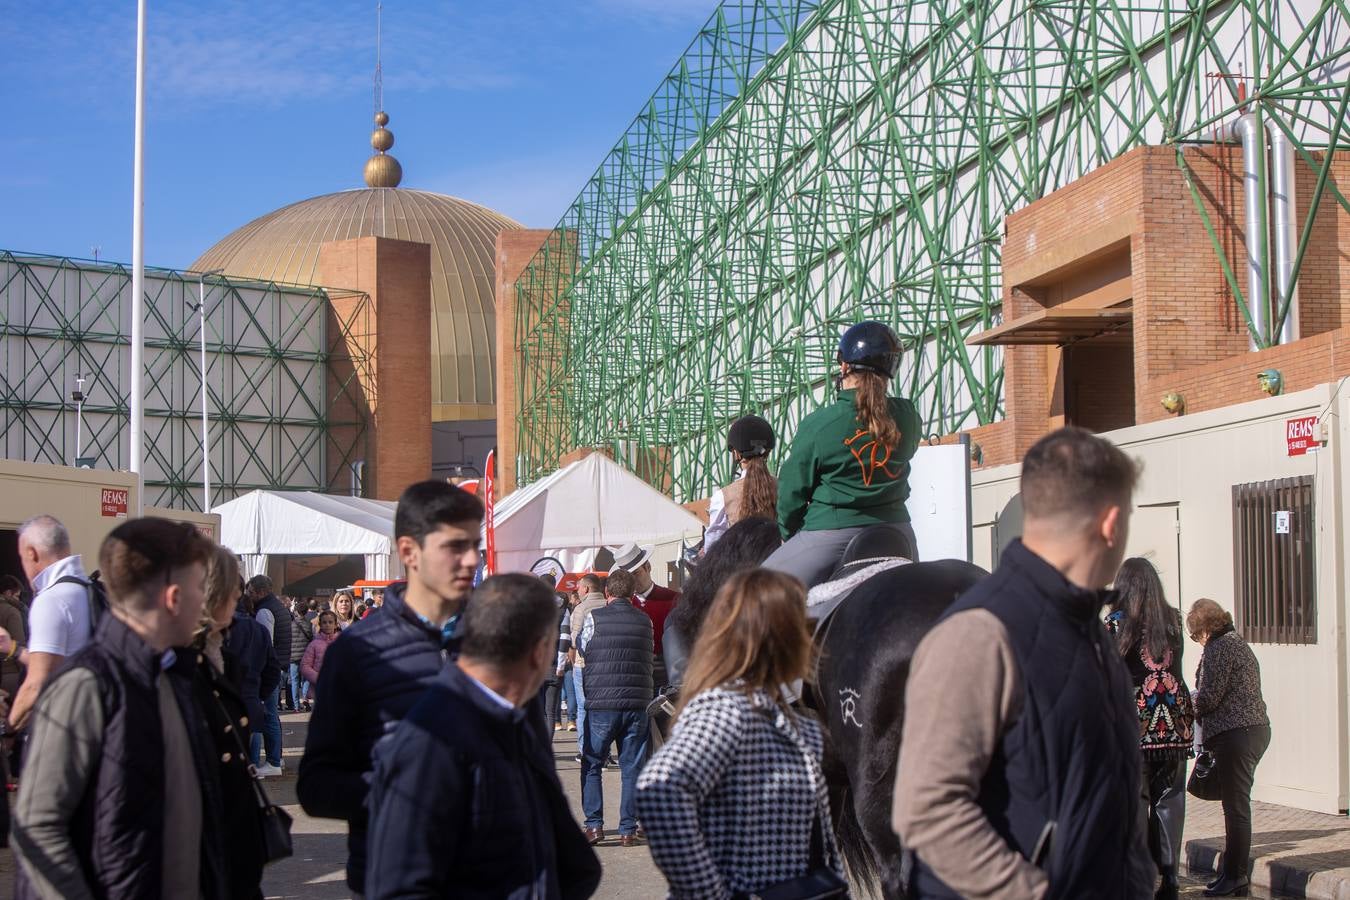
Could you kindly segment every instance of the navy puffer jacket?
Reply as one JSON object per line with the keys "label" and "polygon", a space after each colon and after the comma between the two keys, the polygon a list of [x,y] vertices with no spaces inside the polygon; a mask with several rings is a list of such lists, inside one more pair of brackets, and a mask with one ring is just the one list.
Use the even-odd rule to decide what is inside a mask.
{"label": "navy puffer jacket", "polygon": [[225,662],[226,676],[244,702],[248,715],[250,733],[259,733],[262,727],[264,715],[263,699],[280,683],[280,666],[273,649],[273,644],[264,627],[241,609],[236,612],[222,645],[222,654]]}
{"label": "navy puffer jacket", "polygon": [[367,821],[365,803],[373,748],[378,740],[408,713],[420,695],[441,671],[453,648],[443,646],[442,631],[422,621],[404,602],[405,583],[397,583],[386,589],[383,608],[348,628],[327,649],[315,693],[324,700],[315,706],[298,775],[297,794],[304,811],[313,816],[342,819],[349,823],[347,880],[352,891],[364,891]]}

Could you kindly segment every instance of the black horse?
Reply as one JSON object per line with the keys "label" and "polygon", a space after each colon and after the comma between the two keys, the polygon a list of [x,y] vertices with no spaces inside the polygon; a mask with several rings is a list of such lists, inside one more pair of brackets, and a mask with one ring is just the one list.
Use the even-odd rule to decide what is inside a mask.
{"label": "black horse", "polygon": [[854,882],[872,894],[878,886],[887,900],[904,899],[901,844],[889,825],[904,711],[905,691],[912,657],[921,639],[951,603],[989,573],[964,561],[947,560],[904,565],[877,573],[856,586],[822,624],[817,639],[821,653],[814,685],[806,696],[820,713],[829,738],[825,767],[838,841]]}

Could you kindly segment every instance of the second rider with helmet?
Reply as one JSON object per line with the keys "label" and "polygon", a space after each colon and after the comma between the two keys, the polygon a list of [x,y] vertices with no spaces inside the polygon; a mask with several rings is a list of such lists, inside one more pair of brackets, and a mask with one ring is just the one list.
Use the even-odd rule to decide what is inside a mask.
{"label": "second rider with helmet", "polygon": [[868,526],[890,525],[901,531],[912,549],[917,549],[908,511],[910,462],[919,445],[923,427],[914,404],[908,400],[889,396],[889,387],[901,359],[899,339],[887,325],[870,321],[853,324],[842,336],[837,353],[839,394],[836,401],[802,420],[778,477],[778,521],[786,543],[763,566],[792,574],[811,587],[829,578],[850,541]]}

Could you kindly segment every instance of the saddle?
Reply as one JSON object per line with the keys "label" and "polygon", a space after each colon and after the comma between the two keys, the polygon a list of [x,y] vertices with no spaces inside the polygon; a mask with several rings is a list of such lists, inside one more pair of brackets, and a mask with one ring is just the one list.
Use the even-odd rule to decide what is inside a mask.
{"label": "saddle", "polygon": [[860,531],[847,545],[838,565],[828,580],[809,589],[807,599],[807,618],[814,623],[815,635],[819,637],[829,618],[856,587],[882,571],[911,563],[916,554],[907,535],[893,525],[875,525]]}

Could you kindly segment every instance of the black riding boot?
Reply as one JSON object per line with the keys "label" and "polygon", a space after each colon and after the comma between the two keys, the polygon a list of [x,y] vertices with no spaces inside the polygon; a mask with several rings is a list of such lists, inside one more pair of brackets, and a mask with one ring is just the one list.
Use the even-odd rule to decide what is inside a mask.
{"label": "black riding boot", "polygon": [[1155,893],[1155,900],[1178,900],[1179,894],[1179,881],[1176,868],[1171,866],[1165,866],[1162,871],[1161,885]]}

